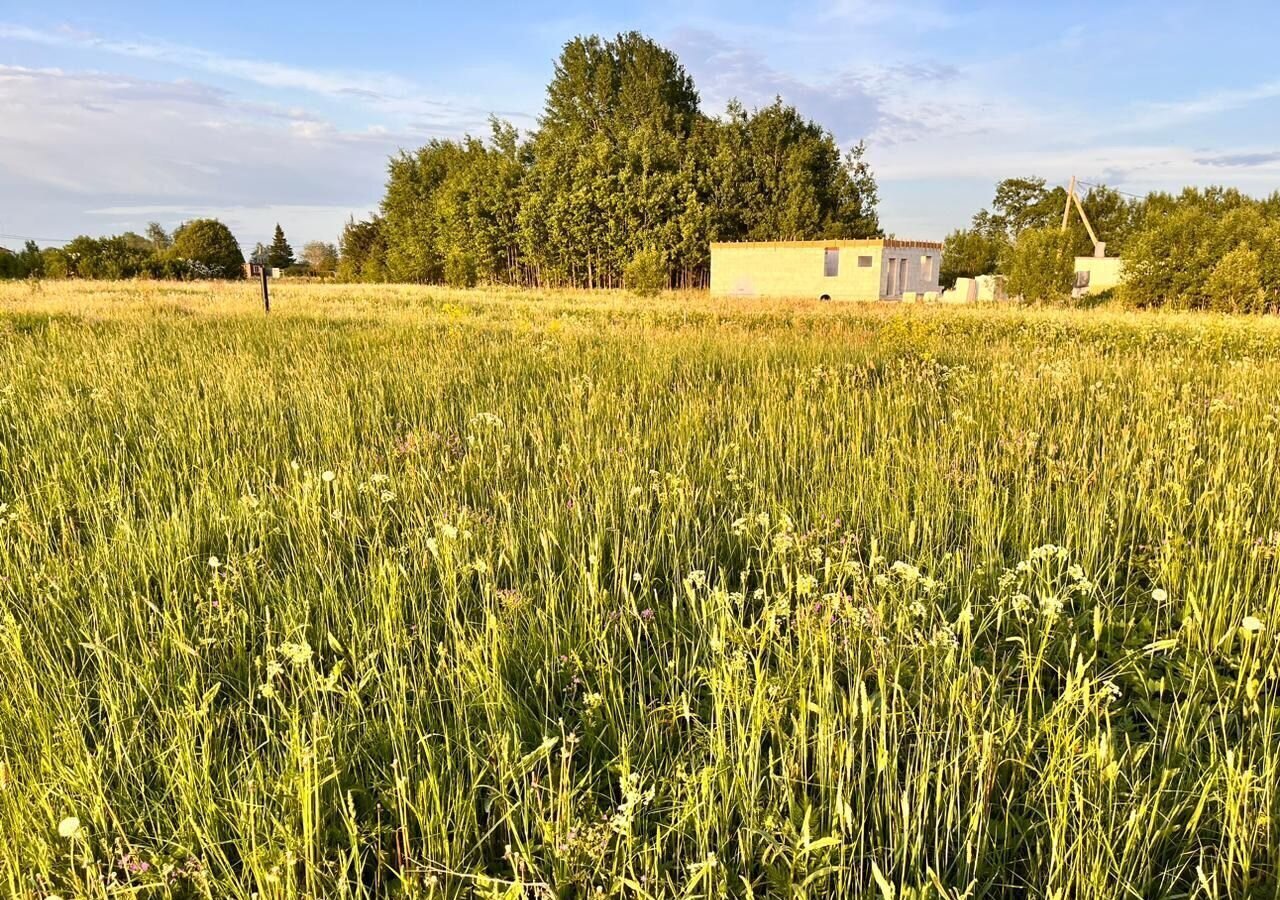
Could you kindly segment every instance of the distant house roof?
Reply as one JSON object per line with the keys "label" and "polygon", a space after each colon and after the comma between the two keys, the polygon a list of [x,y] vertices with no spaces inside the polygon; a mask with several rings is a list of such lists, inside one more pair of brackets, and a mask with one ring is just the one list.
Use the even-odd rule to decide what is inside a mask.
{"label": "distant house roof", "polygon": [[7,255],[16,255],[13,251],[6,247],[0,246],[0,254]]}
{"label": "distant house roof", "polygon": [[847,239],[788,241],[761,241],[715,242],[711,244],[712,248],[736,247],[819,248],[829,248],[880,247],[893,249],[900,248],[920,248],[941,250],[943,246],[941,242],[876,238],[874,239]]}

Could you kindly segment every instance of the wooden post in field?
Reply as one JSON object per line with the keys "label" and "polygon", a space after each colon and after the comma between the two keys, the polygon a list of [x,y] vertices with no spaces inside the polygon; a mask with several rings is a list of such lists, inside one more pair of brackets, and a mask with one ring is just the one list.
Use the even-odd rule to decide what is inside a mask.
{"label": "wooden post in field", "polygon": [[270,302],[268,282],[268,274],[267,267],[264,265],[259,267],[260,271],[261,287],[265,313],[270,313]]}

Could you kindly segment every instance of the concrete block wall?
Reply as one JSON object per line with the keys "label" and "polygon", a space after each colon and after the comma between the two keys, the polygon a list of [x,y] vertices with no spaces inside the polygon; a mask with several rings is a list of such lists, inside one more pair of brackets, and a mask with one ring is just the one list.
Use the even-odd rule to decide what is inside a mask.
{"label": "concrete block wall", "polygon": [[1096,293],[1118,286],[1122,280],[1122,259],[1115,257],[1076,257],[1075,262],[1075,271],[1078,277],[1081,272],[1089,272],[1089,286],[1078,290],[1080,294]]}
{"label": "concrete block wall", "polygon": [[[941,247],[929,244],[916,244],[895,241],[887,242],[882,252],[883,256],[880,296],[884,298],[894,298],[907,295],[914,300],[916,294],[940,291],[939,272],[941,264]],[[891,285],[890,267],[901,267],[902,260],[906,260],[905,277],[900,285]],[[899,279],[903,271],[899,268]],[[896,292],[890,290],[896,287]]]}
{"label": "concrete block wall", "polygon": [[[937,278],[941,260],[941,245],[936,244],[874,239],[870,240],[716,243],[711,246],[711,294],[716,296],[821,298],[825,295],[833,300],[874,301],[887,297],[888,276],[885,265],[888,258],[907,260],[904,291],[912,294],[938,290]],[[832,276],[825,275],[826,252],[829,248],[839,251],[838,273]],[[922,271],[921,259],[929,259],[928,271]]]}

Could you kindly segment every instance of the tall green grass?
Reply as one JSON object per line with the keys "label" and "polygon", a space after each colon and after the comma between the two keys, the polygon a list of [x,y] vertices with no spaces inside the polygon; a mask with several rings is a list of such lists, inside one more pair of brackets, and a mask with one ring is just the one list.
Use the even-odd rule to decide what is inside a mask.
{"label": "tall green grass", "polygon": [[781,897],[958,898],[1275,897],[1280,876],[1280,480],[1280,329],[1275,322],[1132,314],[870,307],[385,288],[283,287],[265,318],[246,287],[100,285],[0,286],[0,891],[19,897]]}

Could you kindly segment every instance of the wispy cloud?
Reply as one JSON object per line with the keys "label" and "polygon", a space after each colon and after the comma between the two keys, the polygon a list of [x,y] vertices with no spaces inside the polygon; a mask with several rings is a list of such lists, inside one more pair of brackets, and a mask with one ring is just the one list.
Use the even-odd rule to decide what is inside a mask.
{"label": "wispy cloud", "polygon": [[162,40],[121,40],[70,27],[45,30],[9,23],[0,23],[0,39],[58,47],[88,50],[222,76],[277,91],[299,91],[351,104],[357,100],[378,112],[432,133],[452,133],[483,128],[490,111],[477,103],[458,96],[443,95],[438,91],[390,73],[298,67],[278,62],[230,55]]}
{"label": "wispy cloud", "polygon": [[1022,133],[1043,122],[1043,114],[1007,98],[983,92],[972,85],[964,69],[951,60],[925,59],[849,65],[819,76],[801,77],[772,63],[767,54],[753,44],[731,41],[705,30],[681,29],[674,34],[673,45],[694,76],[708,106],[715,108],[736,97],[749,107],[766,104],[778,95],[830,129],[842,144],[866,138],[874,147],[889,148],[905,143],[947,141],[967,134]]}
{"label": "wispy cloud", "polygon": [[[6,218],[4,231],[46,235],[95,229],[140,228],[148,217],[170,212],[174,221],[213,211],[267,207],[311,210],[304,219],[319,232],[298,235],[332,238],[347,214],[362,214],[378,203],[387,155],[416,138],[387,130],[348,130],[301,111],[240,102],[222,90],[190,82],[168,83],[118,75],[3,66],[0,74],[0,196],[5,196],[5,217],[21,210],[24,222]],[[245,216],[242,221],[255,228],[258,223]],[[257,240],[251,230],[241,239]]]}
{"label": "wispy cloud", "polygon": [[1246,168],[1271,167],[1280,162],[1280,151],[1266,151],[1264,152],[1254,152],[1234,153],[1197,157],[1195,161],[1201,165],[1219,168]]}
{"label": "wispy cloud", "polygon": [[1181,99],[1140,104],[1135,111],[1136,115],[1128,122],[1128,127],[1138,129],[1154,129],[1183,124],[1203,118],[1241,109],[1266,101],[1280,98],[1280,80],[1271,80],[1247,87],[1208,92]]}

